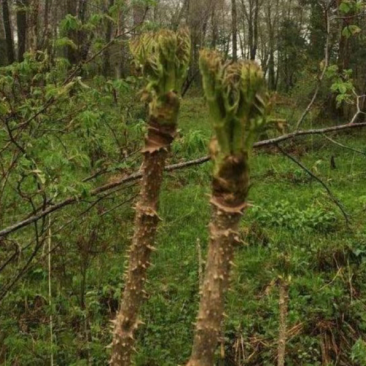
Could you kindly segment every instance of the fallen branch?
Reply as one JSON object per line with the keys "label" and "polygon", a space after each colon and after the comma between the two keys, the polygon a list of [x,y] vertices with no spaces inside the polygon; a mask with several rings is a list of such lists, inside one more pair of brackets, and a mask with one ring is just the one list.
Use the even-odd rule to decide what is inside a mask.
{"label": "fallen branch", "polygon": [[[302,136],[330,133],[331,132],[337,132],[352,129],[366,127],[366,122],[362,123],[348,124],[319,129],[313,129],[301,131],[296,131],[292,133],[284,135],[274,138],[261,141],[254,144],[254,148],[259,148],[272,145],[275,145],[281,142]],[[31,216],[26,219],[16,223],[0,231],[0,237],[4,237],[11,233],[12,233],[35,222],[51,213],[78,202],[81,200],[81,196],[70,197],[61,202],[53,205],[35,215]],[[131,182],[141,179],[141,172],[136,172],[117,181],[96,188],[89,193],[90,196],[96,196],[130,182]],[[206,156],[197,159],[167,166],[165,171],[173,171],[185,168],[202,164],[210,160],[210,156]]]}
{"label": "fallen branch", "polygon": [[302,136],[311,135],[321,134],[333,132],[337,132],[354,128],[359,128],[366,127],[366,122],[361,123],[353,124],[349,123],[337,126],[335,126],[319,129],[312,129],[300,131],[297,131],[284,135],[271,139],[260,141],[254,144],[255,149],[256,148],[270,145],[274,145],[280,142]]}

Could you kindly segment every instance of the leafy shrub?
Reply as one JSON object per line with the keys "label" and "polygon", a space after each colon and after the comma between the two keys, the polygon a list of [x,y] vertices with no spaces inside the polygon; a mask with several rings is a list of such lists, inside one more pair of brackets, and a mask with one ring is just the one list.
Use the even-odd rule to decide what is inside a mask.
{"label": "leafy shrub", "polygon": [[306,230],[327,231],[332,230],[335,228],[337,221],[335,213],[320,207],[311,206],[302,210],[295,207],[288,201],[278,201],[264,209],[264,208],[258,206],[252,207],[252,213],[257,222],[264,226],[282,227],[292,231],[301,230]]}
{"label": "leafy shrub", "polygon": [[207,152],[208,140],[207,136],[205,136],[203,132],[199,130],[194,130],[184,135],[178,139],[173,143],[173,149],[174,155],[178,154],[188,158],[197,155]]}
{"label": "leafy shrub", "polygon": [[352,360],[357,362],[360,366],[365,366],[366,364],[366,342],[360,338],[356,342],[353,346],[351,350],[351,358]]}

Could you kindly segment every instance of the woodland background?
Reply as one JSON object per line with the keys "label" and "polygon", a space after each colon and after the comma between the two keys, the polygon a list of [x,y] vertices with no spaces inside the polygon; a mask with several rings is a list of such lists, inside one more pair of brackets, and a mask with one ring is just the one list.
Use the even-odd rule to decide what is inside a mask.
{"label": "woodland background", "polygon": [[252,206],[247,212],[241,230],[242,245],[238,250],[227,307],[228,316],[218,352],[218,365],[276,365],[280,321],[279,292],[285,279],[287,295],[286,365],[323,365],[366,366],[366,241],[365,136],[362,127],[365,123],[366,65],[366,10],[364,1],[348,0],[52,0],[1,0],[0,25],[0,365],[106,365],[108,358],[107,345],[111,342],[110,320],[114,318],[123,286],[123,268],[130,239],[141,159],[139,153],[145,131],[146,106],[140,100],[141,78],[131,59],[128,42],[133,37],[150,30],[188,26],[191,32],[192,52],[190,69],[182,90],[182,106],[179,122],[179,135],[173,146],[161,198],[158,250],[154,255],[142,318],[145,323],[139,330],[135,364],[147,366],[183,364],[189,355],[194,321],[197,309],[199,283],[206,250],[211,166],[206,156],[211,133],[198,70],[198,54],[202,47],[218,48],[228,59],[255,59],[262,67],[275,102],[274,117],[286,121],[278,131],[270,131],[261,137],[266,140],[297,131],[313,129],[314,133],[283,139],[279,148],[269,140],[253,151],[251,164],[252,184],[249,199]]}

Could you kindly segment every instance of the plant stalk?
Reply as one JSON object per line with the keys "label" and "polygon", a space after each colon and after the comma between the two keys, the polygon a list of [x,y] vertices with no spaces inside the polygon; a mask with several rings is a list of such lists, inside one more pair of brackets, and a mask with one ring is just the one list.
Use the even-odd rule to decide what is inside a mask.
{"label": "plant stalk", "polygon": [[209,248],[206,264],[204,282],[202,287],[200,303],[191,357],[187,366],[214,366],[215,352],[222,327],[222,323],[225,315],[224,310],[225,293],[229,287],[230,273],[233,261],[235,247],[239,242],[238,228],[245,204],[249,186],[249,168],[247,164],[247,153],[240,156],[229,156],[221,161],[221,168],[214,177],[213,184],[213,192],[211,201],[212,207],[212,216],[209,228],[210,235]]}
{"label": "plant stalk", "polygon": [[146,274],[150,264],[150,255],[153,250],[159,218],[157,212],[159,195],[163,177],[163,173],[168,152],[175,135],[180,101],[178,95],[174,92],[169,92],[163,103],[158,106],[150,107],[150,113],[148,125],[148,132],[143,152],[144,158],[142,169],[141,191],[137,205],[134,225],[135,229],[129,254],[125,283],[120,309],[114,323],[112,354],[110,364],[114,366],[130,365],[135,343],[134,335],[136,330],[141,322],[138,318],[138,313],[144,298],[144,285],[146,281]]}
{"label": "plant stalk", "polygon": [[288,303],[289,299],[288,292],[288,285],[285,280],[280,280],[279,287],[279,325],[278,348],[278,361],[277,366],[285,366],[286,343],[287,337],[287,325]]}

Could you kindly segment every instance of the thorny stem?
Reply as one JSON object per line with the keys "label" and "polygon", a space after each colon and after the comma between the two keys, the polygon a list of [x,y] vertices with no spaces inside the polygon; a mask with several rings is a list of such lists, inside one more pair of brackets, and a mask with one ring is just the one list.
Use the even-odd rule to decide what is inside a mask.
{"label": "thorny stem", "polygon": [[187,366],[213,366],[215,362],[215,354],[224,316],[224,308],[225,294],[229,287],[230,271],[233,263],[234,249],[239,240],[237,231],[244,210],[249,188],[249,174],[248,155],[259,132],[265,127],[267,106],[263,90],[263,74],[257,65],[253,63],[237,62],[229,65],[223,63],[219,54],[211,51],[202,51],[200,59],[200,65],[205,93],[208,100],[211,121],[215,132],[215,136],[210,147],[211,158],[214,164],[211,202],[212,206],[212,216],[210,226],[210,239],[205,271],[204,282],[202,288],[191,356]]}
{"label": "thorny stem", "polygon": [[131,51],[142,67],[148,82],[144,96],[150,100],[149,107],[148,132],[145,141],[145,147],[142,152],[144,156],[140,194],[136,209],[133,238],[128,257],[128,266],[125,275],[125,286],[123,291],[120,309],[114,322],[114,326],[111,358],[109,363],[113,366],[130,366],[135,343],[134,334],[141,322],[138,318],[138,313],[145,296],[144,285],[146,281],[147,271],[150,265],[150,257],[153,250],[159,219],[157,212],[159,196],[166,160],[170,146],[175,136],[180,103],[180,99],[176,91],[184,78],[188,64],[190,51],[189,34],[184,30],[176,33],[162,30],[156,34],[145,34],[131,45]]}
{"label": "thorny stem", "polygon": [[192,354],[188,366],[213,366],[214,355],[221,330],[221,325],[224,314],[224,296],[228,286],[229,282],[230,271],[234,254],[234,245],[238,241],[236,232],[241,218],[241,214],[237,213],[229,215],[214,205],[210,229],[210,240],[204,282],[202,287],[200,308],[197,320]]}
{"label": "thorny stem", "polygon": [[[114,322],[115,326],[113,334],[111,365],[130,365],[134,342],[134,332],[141,323],[138,319],[138,311],[144,299],[144,284],[146,280],[146,272],[150,265],[150,257],[154,244],[159,218],[157,212],[159,195],[163,177],[163,173],[169,145],[173,141],[176,125],[172,123],[163,127],[150,118],[149,125],[149,131],[144,151],[140,197],[136,207],[136,213],[134,225],[135,229],[128,258],[128,264],[121,306],[116,319]],[[176,94],[172,94],[171,110],[167,109],[173,115],[175,120],[178,113],[179,100]]]}

